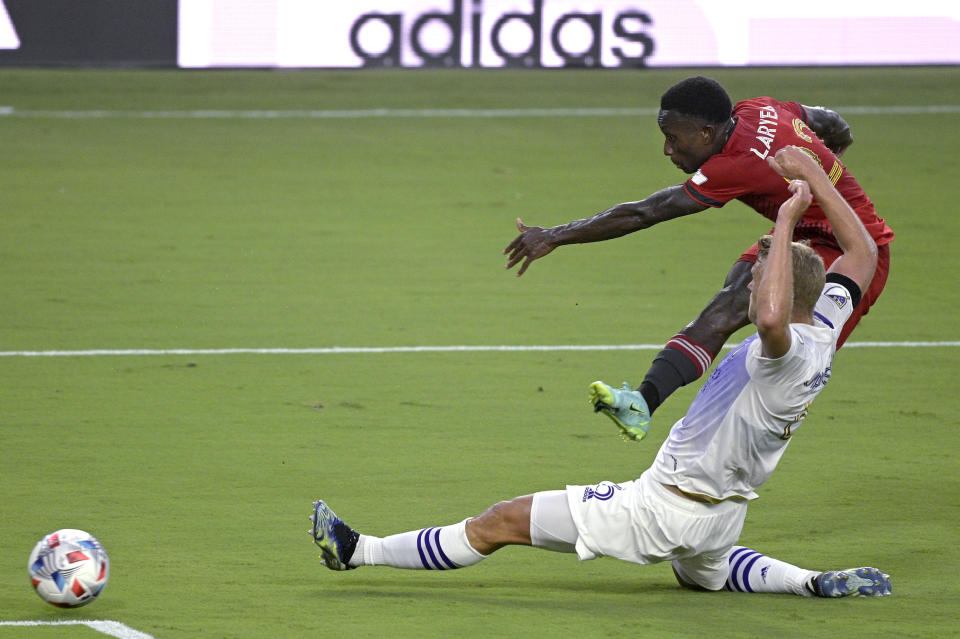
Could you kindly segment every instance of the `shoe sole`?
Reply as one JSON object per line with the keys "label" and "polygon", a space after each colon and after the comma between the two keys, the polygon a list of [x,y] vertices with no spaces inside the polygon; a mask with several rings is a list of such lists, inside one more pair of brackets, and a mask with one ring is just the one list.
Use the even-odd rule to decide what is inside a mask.
{"label": "shoe sole", "polygon": [[826,597],[887,596],[893,594],[889,575],[886,574],[875,568],[864,567],[850,570],[839,571],[825,584],[820,585]]}
{"label": "shoe sole", "polygon": [[[311,532],[315,543],[321,551],[321,557],[328,569],[338,571],[348,570],[348,567],[339,560],[339,547],[333,534],[333,527],[338,518],[322,500],[314,503],[314,511],[310,519],[313,524]],[[322,532],[322,536],[318,536],[318,531]]]}
{"label": "shoe sole", "polygon": [[616,424],[620,431],[621,436],[625,439],[633,441],[640,441],[647,434],[639,428],[630,427],[626,425],[618,418],[615,415],[607,405],[597,404],[597,409],[609,418]]}

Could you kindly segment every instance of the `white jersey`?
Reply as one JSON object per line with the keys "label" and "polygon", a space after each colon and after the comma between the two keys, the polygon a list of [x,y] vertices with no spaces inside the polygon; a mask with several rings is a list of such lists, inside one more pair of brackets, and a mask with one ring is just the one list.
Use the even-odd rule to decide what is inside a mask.
{"label": "white jersey", "polygon": [[757,498],[755,490],[770,477],[792,436],[800,425],[810,404],[829,379],[838,337],[853,308],[850,292],[839,283],[827,282],[815,307],[815,325],[791,323],[791,346],[787,353],[775,360],[761,356],[761,342],[756,334],[748,338],[721,361],[699,392],[686,415],[674,425],[650,469],[656,481],[677,486],[683,491],[719,500],[738,497],[748,499]]}

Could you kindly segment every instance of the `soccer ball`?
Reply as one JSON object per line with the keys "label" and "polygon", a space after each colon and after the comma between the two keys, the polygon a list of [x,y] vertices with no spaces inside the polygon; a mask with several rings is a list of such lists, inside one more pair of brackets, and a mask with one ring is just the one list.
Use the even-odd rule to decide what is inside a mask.
{"label": "soccer ball", "polygon": [[100,542],[87,532],[75,529],[62,529],[47,535],[36,544],[29,558],[28,569],[34,589],[43,600],[55,606],[71,608],[83,606],[93,601],[102,591],[109,577],[108,557]]}

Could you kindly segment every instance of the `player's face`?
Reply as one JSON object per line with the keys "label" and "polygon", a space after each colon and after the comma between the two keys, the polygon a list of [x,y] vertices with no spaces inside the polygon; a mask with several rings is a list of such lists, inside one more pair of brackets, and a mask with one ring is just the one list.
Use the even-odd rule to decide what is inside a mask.
{"label": "player's face", "polygon": [[669,111],[659,111],[658,120],[659,126],[665,137],[663,151],[677,167],[686,173],[691,174],[696,172],[710,156],[714,155],[712,129],[705,128],[700,120]]}

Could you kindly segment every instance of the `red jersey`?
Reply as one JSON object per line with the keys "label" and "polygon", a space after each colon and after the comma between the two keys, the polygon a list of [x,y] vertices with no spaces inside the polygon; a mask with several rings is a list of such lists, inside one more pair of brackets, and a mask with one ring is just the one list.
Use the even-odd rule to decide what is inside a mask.
{"label": "red jersey", "polygon": [[[780,102],[767,96],[739,102],[734,108],[733,116],[737,121],[736,127],[721,152],[709,158],[684,185],[685,192],[695,201],[705,206],[719,207],[736,198],[774,222],[780,205],[791,196],[787,181],[768,166],[766,159],[784,146],[795,145],[810,153],[823,168],[839,192],[856,213],[877,245],[889,244],[894,238],[893,232],[883,219],[878,217],[873,204],[854,177],[808,126],[806,110],[797,102]],[[836,245],[831,226],[815,199],[795,228],[794,239],[820,239]]]}

